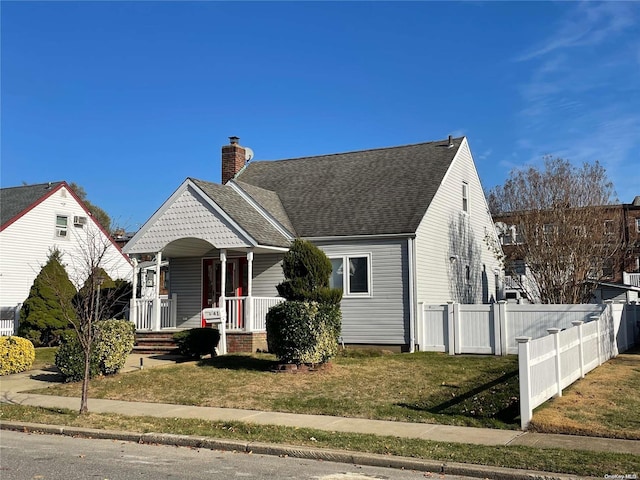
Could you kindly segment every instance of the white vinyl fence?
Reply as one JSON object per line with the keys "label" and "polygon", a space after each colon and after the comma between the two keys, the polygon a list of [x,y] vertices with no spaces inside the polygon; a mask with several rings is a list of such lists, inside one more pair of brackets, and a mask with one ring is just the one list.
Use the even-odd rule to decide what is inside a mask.
{"label": "white vinyl fence", "polygon": [[420,304],[420,316],[417,327],[416,342],[419,350],[447,352],[452,355],[469,353],[502,355],[518,353],[518,345],[515,338],[522,335],[536,338],[546,335],[548,328],[570,328],[574,320],[588,321],[590,316],[602,314],[606,305],[587,304],[567,305],[533,304],[511,304],[502,302],[492,304],[463,304],[451,303],[444,305],[430,305]]}
{"label": "white vinyl fence", "polygon": [[533,409],[545,402],[550,398],[562,396],[562,390],[598,366],[634,345],[639,336],[640,324],[640,305],[608,303],[601,315],[593,315],[587,323],[580,320],[575,320],[572,327],[564,330],[557,328],[549,328],[547,336],[532,340],[530,336],[518,336],[521,426],[524,430],[531,420]]}
{"label": "white vinyl fence", "polygon": [[19,316],[22,304],[18,304],[18,305],[10,307],[0,307],[0,336],[11,336],[17,333],[19,322]]}

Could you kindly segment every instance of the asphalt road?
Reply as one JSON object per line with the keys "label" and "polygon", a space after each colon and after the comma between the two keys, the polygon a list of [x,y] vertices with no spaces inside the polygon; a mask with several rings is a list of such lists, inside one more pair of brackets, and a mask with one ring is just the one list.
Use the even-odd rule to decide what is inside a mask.
{"label": "asphalt road", "polygon": [[159,445],[150,445],[119,441],[77,438],[57,435],[35,434],[3,430],[0,433],[0,479],[5,480],[147,480],[179,479],[200,480],[256,479],[261,480],[273,479],[356,480],[388,479],[399,480],[423,480],[430,477],[447,480],[470,480],[464,477],[372,467],[367,467],[322,461],[228,452]]}

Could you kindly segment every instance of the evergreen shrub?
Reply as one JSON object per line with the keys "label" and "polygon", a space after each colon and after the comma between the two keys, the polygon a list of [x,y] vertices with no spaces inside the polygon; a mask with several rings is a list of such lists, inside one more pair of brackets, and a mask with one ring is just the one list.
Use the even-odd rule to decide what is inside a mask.
{"label": "evergreen shrub", "polygon": [[[135,327],[131,321],[111,319],[93,323],[94,337],[90,361],[90,378],[100,375],[111,375],[116,373],[125,365],[128,355],[133,349],[135,338]],[[81,381],[84,376],[84,353],[76,332],[64,336],[61,346],[56,353],[55,364],[63,375],[66,382]]]}
{"label": "evergreen shrub", "polygon": [[53,251],[50,255],[47,263],[35,279],[28,296],[23,305],[20,312],[20,321],[18,329],[19,336],[29,339],[36,346],[54,346],[58,345],[66,331],[72,327],[68,321],[75,319],[71,300],[76,293],[76,289],[70,280],[64,267],[61,262],[61,255],[59,251]]}
{"label": "evergreen shrub", "polygon": [[176,332],[173,337],[176,343],[179,354],[191,358],[199,358],[210,353],[212,357],[216,355],[216,348],[220,340],[220,330],[212,328],[193,328],[193,329]]}
{"label": "evergreen shrub", "polygon": [[7,375],[25,371],[31,368],[35,359],[35,349],[33,343],[28,339],[17,336],[9,336],[7,337],[0,337],[0,375]]}
{"label": "evergreen shrub", "polygon": [[279,293],[286,301],[271,308],[267,315],[266,322],[267,340],[269,351],[277,356],[280,361],[288,363],[308,363],[312,364],[325,363],[337,353],[341,324],[340,302],[342,297],[342,290],[329,288],[329,280],[332,269],[331,262],[321,250],[309,242],[302,240],[295,240],[283,260],[283,272],[286,279],[276,287]]}

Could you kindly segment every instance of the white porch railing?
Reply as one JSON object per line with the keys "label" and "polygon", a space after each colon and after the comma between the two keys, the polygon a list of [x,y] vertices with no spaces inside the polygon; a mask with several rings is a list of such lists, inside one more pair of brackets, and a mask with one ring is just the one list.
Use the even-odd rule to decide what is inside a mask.
{"label": "white porch railing", "polygon": [[629,273],[623,272],[623,282],[625,285],[629,285],[637,287],[640,287],[640,273]]}
{"label": "white porch railing", "polygon": [[284,298],[274,297],[225,297],[225,305],[227,316],[226,329],[233,331],[259,332],[266,330],[266,314],[270,308],[284,301]]}
{"label": "white porch railing", "polygon": [[138,331],[150,331],[176,328],[177,324],[176,319],[177,295],[173,294],[171,298],[159,298],[158,301],[160,312],[159,325],[156,325],[155,304],[155,299],[139,299],[131,300],[131,306],[132,318],[129,320],[133,321]]}

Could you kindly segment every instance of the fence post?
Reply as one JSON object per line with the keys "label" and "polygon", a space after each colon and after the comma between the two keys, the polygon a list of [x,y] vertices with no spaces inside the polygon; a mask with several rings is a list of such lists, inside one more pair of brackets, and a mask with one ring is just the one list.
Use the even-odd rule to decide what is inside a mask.
{"label": "fence post", "polygon": [[597,336],[596,340],[597,345],[598,365],[602,365],[602,349],[601,342],[602,344],[601,333],[601,324],[599,315],[593,315],[588,318],[593,322],[596,322],[597,328]]}
{"label": "fence post", "polygon": [[418,302],[418,316],[417,321],[416,336],[417,350],[422,352],[423,347],[426,342],[424,338],[424,330],[425,332],[424,324],[425,320],[424,319],[424,302]]}
{"label": "fence post", "polygon": [[509,343],[508,338],[507,305],[507,300],[502,300],[498,302],[498,307],[500,314],[500,327],[501,345],[502,355],[505,356],[508,354]]}
{"label": "fence post", "polygon": [[460,323],[461,319],[460,304],[455,302],[453,306],[454,318],[454,338],[455,354],[462,354],[462,344],[461,325]]}
{"label": "fence post", "polygon": [[447,343],[447,347],[449,355],[455,355],[455,328],[454,309],[454,305],[451,301],[447,303],[447,318],[448,326]]}
{"label": "fence post", "polygon": [[557,389],[556,393],[554,397],[562,397],[561,372],[561,360],[560,347],[559,328],[548,328],[547,331],[549,334],[554,335],[555,361],[555,369]]}
{"label": "fence post", "polygon": [[532,417],[531,398],[531,379],[529,363],[530,351],[530,345],[531,337],[522,336],[516,338],[518,345],[519,380],[521,427],[522,431],[526,429]]}
{"label": "fence post", "polygon": [[583,321],[579,320],[572,321],[572,325],[578,328],[579,344],[579,354],[580,372],[581,378],[585,378],[584,367],[584,356],[583,333]]}

